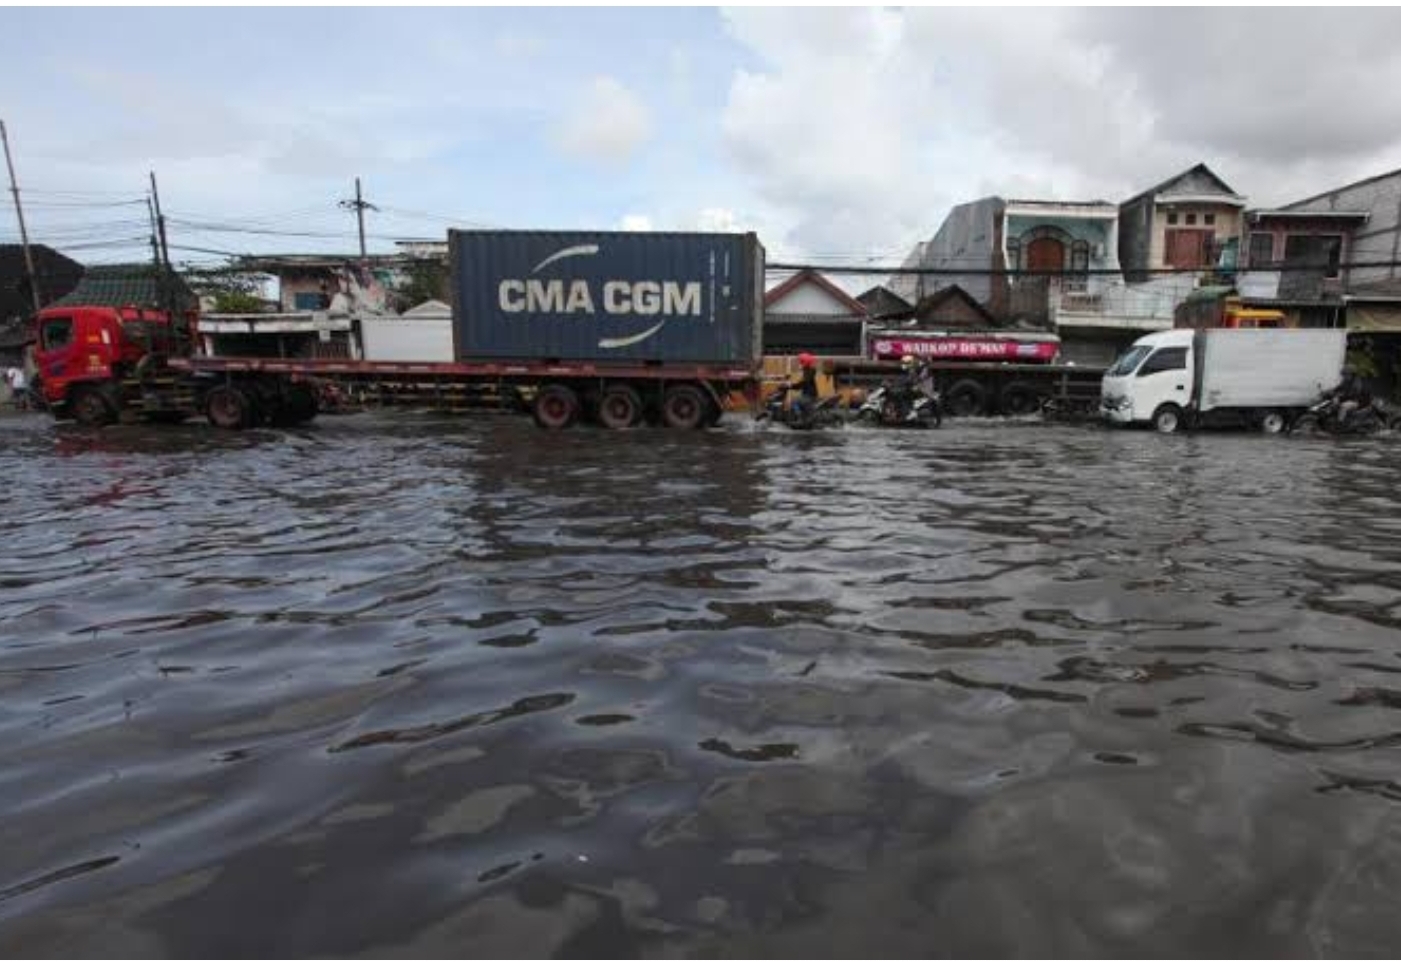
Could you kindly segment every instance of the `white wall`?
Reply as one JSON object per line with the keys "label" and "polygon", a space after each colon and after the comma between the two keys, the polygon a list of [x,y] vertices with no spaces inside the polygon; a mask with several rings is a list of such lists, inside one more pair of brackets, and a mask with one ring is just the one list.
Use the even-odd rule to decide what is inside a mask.
{"label": "white wall", "polygon": [[454,360],[451,318],[436,317],[424,318],[391,317],[387,318],[362,318],[361,333],[365,360],[373,361],[416,362],[450,362]]}
{"label": "white wall", "polygon": [[789,314],[851,316],[852,310],[829,292],[812,282],[804,282],[786,295],[766,307],[766,312],[772,314]]}

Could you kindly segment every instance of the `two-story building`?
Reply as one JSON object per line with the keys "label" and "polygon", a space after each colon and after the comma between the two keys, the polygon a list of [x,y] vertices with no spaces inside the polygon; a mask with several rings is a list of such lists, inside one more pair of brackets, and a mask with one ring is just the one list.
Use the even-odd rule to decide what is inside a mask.
{"label": "two-story building", "polygon": [[1062,357],[1080,364],[1108,363],[1127,345],[1142,334],[1170,327],[1177,289],[1183,281],[1154,282],[1145,290],[1129,290],[1120,274],[1120,207],[1110,202],[1003,198],[994,196],[954,207],[934,237],[913,250],[905,265],[937,270],[937,274],[915,275],[919,283],[910,285],[911,275],[898,275],[887,284],[897,292],[914,286],[919,302],[943,288],[959,286],[996,318],[994,326],[1054,331],[1062,338]]}
{"label": "two-story building", "polygon": [[1155,271],[1206,269],[1214,264],[1223,246],[1239,236],[1246,200],[1202,162],[1138,194],[1119,205],[1119,234],[1118,255],[1126,281],[1137,282],[1149,280]]}

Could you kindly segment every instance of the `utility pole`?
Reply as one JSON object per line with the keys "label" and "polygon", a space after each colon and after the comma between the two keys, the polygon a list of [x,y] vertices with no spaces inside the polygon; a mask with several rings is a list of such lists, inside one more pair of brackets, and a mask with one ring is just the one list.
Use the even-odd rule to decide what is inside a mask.
{"label": "utility pole", "polygon": [[364,213],[365,209],[378,210],[374,205],[364,200],[361,191],[361,178],[355,177],[355,198],[351,200],[341,200],[338,205],[343,209],[356,211],[358,227],[360,257],[362,261],[366,258],[366,251],[364,221]]}
{"label": "utility pole", "polygon": [[5,124],[0,119],[0,141],[2,141],[10,180],[10,190],[13,196],[27,273],[30,285],[33,304],[36,314],[42,307],[42,298],[30,248],[22,208],[19,189],[16,180]]}
{"label": "utility pole", "polygon": [[156,215],[153,208],[152,199],[148,196],[146,200],[151,226],[150,242],[153,254],[153,265],[158,272],[162,269],[161,254],[158,239],[158,231]]}
{"label": "utility pole", "polygon": [[[159,242],[157,253],[157,292],[159,299],[163,302],[169,317],[170,330],[178,343],[190,339],[190,332],[177,302],[177,287],[173,270],[169,257],[165,218],[161,209],[155,172],[150,170],[151,196],[149,200],[154,217],[154,221]],[[153,236],[153,248],[156,248],[156,236]]]}
{"label": "utility pole", "polygon": [[156,223],[159,235],[162,262],[167,272],[171,271],[171,265],[168,250],[165,219],[160,207],[160,203],[155,173],[151,170],[150,177]]}

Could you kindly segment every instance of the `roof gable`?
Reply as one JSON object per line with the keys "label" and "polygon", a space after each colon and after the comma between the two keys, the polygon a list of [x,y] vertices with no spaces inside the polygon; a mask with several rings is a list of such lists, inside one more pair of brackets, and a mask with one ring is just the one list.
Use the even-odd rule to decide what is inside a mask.
{"label": "roof gable", "polygon": [[975,317],[988,327],[998,327],[995,316],[963,288],[957,284],[953,284],[921,299],[914,309],[915,320],[923,322],[929,320],[940,310],[958,306],[962,308],[961,312]]}
{"label": "roof gable", "polygon": [[1224,180],[1217,175],[1204,163],[1199,163],[1194,166],[1130,198],[1125,204],[1132,203],[1143,198],[1159,194],[1169,196],[1176,194],[1220,194],[1226,197],[1235,198],[1239,196]]}
{"label": "roof gable", "polygon": [[857,296],[857,300],[865,307],[868,315],[874,318],[897,316],[907,316],[913,309],[913,304],[883,285],[876,285]]}
{"label": "roof gable", "polygon": [[812,268],[805,268],[765,293],[764,302],[766,310],[771,310],[805,286],[810,286],[821,292],[849,314],[860,316],[867,315],[866,306]]}

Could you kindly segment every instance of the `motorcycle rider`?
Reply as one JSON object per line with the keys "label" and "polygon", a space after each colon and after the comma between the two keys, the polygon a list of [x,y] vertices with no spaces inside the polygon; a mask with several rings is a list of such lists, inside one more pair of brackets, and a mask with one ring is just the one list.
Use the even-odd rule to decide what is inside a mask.
{"label": "motorcycle rider", "polygon": [[1337,421],[1340,426],[1346,426],[1351,418],[1357,413],[1370,407],[1372,402],[1370,394],[1356,370],[1350,367],[1344,370],[1342,382],[1330,394],[1339,401]]}
{"label": "motorcycle rider", "polygon": [[792,404],[792,409],[796,418],[800,420],[808,416],[818,400],[817,371],[817,364],[815,356],[807,352],[803,352],[798,355],[800,370],[798,378],[785,384],[785,393],[798,393]]}
{"label": "motorcycle rider", "polygon": [[904,355],[901,359],[901,378],[891,393],[905,416],[905,421],[913,421],[917,419],[916,406],[921,390],[922,365],[911,355]]}

